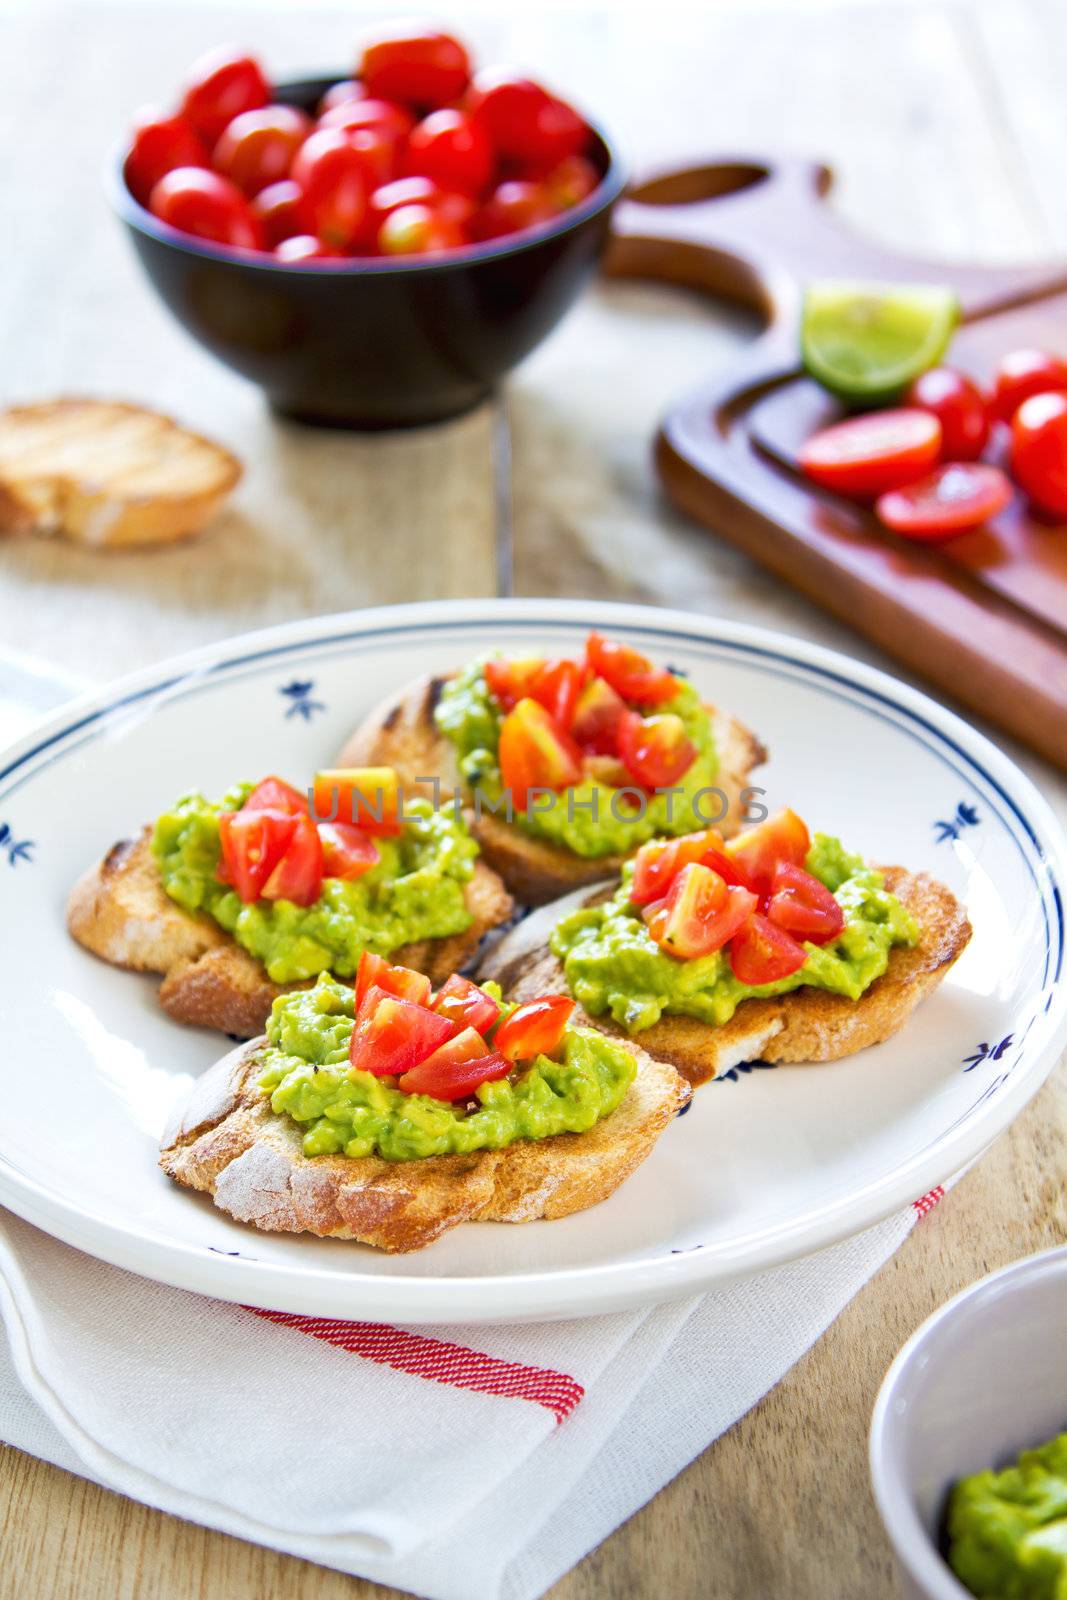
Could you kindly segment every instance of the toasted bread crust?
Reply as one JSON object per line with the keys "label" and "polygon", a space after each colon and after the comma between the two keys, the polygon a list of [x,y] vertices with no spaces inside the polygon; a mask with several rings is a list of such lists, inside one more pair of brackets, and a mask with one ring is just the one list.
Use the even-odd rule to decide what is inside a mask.
{"label": "toasted bread crust", "polygon": [[[433,714],[443,689],[452,674],[422,678],[377,706],[350,737],[337,760],[340,767],[388,765],[396,768],[406,793],[434,798],[431,779],[438,778],[442,794],[449,797],[461,784],[452,744],[437,728]],[[484,857],[522,904],[542,905],[585,884],[595,882],[619,870],[623,857],[584,858],[560,845],[530,836],[517,826],[488,812],[474,818],[472,827]],[[749,782],[752,770],[766,760],[767,752],[746,726],[713,707],[708,707],[720,763],[715,782],[729,803],[720,829],[727,838],[738,831],[742,814],[741,791]]]}
{"label": "toasted bread crust", "polygon": [[[262,1032],[275,998],[285,990],[308,985],[277,986],[270,981],[262,965],[207,916],[186,912],[165,893],[151,849],[148,828],[137,839],[119,842],[77,882],[68,900],[68,929],[80,944],[110,963],[132,971],[162,974],[160,1001],[167,1013],[180,1022],[214,1028],[245,1039]],[[410,944],[394,952],[393,960],[424,972],[437,984],[467,962],[474,953],[484,933],[510,916],[513,902],[494,873],[479,860],[464,895],[474,921],[463,934]]]}
{"label": "toasted bread crust", "polygon": [[262,1038],[229,1053],[201,1078],[163,1136],[160,1166],[176,1182],[211,1195],[220,1211],[263,1230],[360,1241],[394,1253],[421,1249],[460,1223],[477,1220],[521,1222],[565,1216],[605,1200],[648,1155],[662,1131],[690,1098],[690,1087],[670,1066],[652,1061],[642,1049],[628,1043],[638,1061],[638,1075],[619,1108],[589,1131],[535,1141],[521,1140],[502,1149],[400,1162],[303,1155],[301,1130],[291,1118],[275,1114],[257,1084]]}
{"label": "toasted bread crust", "polygon": [[[729,1021],[718,1028],[689,1017],[668,1015],[636,1036],[642,1048],[658,1059],[670,1063],[696,1087],[744,1062],[759,1059],[774,1063],[818,1063],[842,1058],[891,1037],[902,1028],[917,1005],[935,988],[966,947],[972,931],[963,908],[947,888],[925,874],[912,874],[900,867],[884,867],[886,887],[900,899],[921,925],[917,946],[891,950],[887,970],[857,1001],[805,986],[778,997],[742,1001]],[[503,939],[483,974],[502,983],[511,997],[519,1001],[566,987],[562,967],[545,943],[532,943],[537,934],[527,925],[521,925],[514,936]],[[627,1037],[610,1018],[594,1017],[591,1023],[614,1036]]]}

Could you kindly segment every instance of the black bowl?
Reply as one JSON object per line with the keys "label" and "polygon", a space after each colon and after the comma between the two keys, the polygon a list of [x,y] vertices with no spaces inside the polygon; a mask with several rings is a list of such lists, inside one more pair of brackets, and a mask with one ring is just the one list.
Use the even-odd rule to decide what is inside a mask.
{"label": "black bowl", "polygon": [[[595,266],[607,237],[610,212],[626,181],[621,162],[601,131],[593,129],[592,158],[603,176],[593,195],[552,222],[512,237],[470,247],[453,256],[394,261],[377,259],[287,265],[251,252],[228,252],[162,224],[133,198],[123,178],[124,148],[107,175],[111,199],[157,292],[188,331],[224,363],[263,388],[272,407],[286,415],[321,424],[368,429],[424,424],[461,413],[484,399],[499,380],[540,342],[566,312]],[[335,78],[315,78],[275,86],[275,99],[312,111]]]}

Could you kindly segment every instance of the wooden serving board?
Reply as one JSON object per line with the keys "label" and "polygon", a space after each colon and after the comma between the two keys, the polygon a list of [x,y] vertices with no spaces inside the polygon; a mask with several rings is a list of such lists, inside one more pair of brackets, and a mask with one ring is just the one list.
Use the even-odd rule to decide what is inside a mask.
{"label": "wooden serving board", "polygon": [[679,506],[945,690],[1067,768],[1067,526],[1040,521],[1021,497],[985,528],[937,547],[908,543],[883,530],[869,510],[810,485],[796,467],[796,449],[813,430],[841,415],[841,408],[800,371],[798,359],[798,322],[803,285],[823,277],[954,283],[965,311],[948,359],[984,382],[1007,349],[1030,344],[1067,350],[1067,267],[952,267],[902,256],[847,231],[823,203],[832,174],[815,163],[730,160],[668,172],[639,185],[617,209],[605,270],[612,275],[650,277],[741,302],[762,314],[767,329],[741,359],[679,402],[662,421],[655,456],[666,490]]}

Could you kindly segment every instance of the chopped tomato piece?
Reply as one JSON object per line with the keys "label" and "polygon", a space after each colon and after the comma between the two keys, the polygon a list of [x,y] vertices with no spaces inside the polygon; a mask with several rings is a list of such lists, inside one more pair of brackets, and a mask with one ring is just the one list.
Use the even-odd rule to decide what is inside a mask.
{"label": "chopped tomato piece", "polygon": [[318,829],[324,856],[324,876],[349,881],[357,879],[377,864],[382,857],[372,838],[362,829],[343,822],[320,823]]}
{"label": "chopped tomato piece", "polygon": [[874,496],[919,478],[935,466],[941,450],[942,431],[940,421],[929,411],[905,407],[871,412],[832,425],[814,434],[799,450],[798,463],[807,476],[821,486],[845,495]]}
{"label": "chopped tomato piece", "polygon": [[727,842],[724,853],[745,871],[761,893],[769,892],[775,868],[782,861],[802,866],[811,847],[810,835],[803,820],[789,808],[784,809]]}
{"label": "chopped tomato piece", "polygon": [[369,833],[377,835],[395,835],[401,833],[399,784],[396,771],[388,766],[345,769],[326,769],[316,774],[313,787],[314,812],[317,821],[342,821],[362,828]]}
{"label": "chopped tomato piece", "polygon": [[492,657],[485,662],[483,672],[491,694],[505,712],[512,710],[519,700],[531,694],[533,684],[545,663],[542,657],[512,658]]}
{"label": "chopped tomato piece", "polygon": [[754,913],[748,918],[732,940],[730,951],[731,968],[738,980],[746,985],[757,986],[778,981],[799,970],[806,958],[805,949],[791,935],[759,913]]}
{"label": "chopped tomato piece", "polygon": [[[503,1078],[511,1071],[512,1063],[498,1052],[490,1053],[479,1035],[471,1028],[447,1042],[426,1059],[404,1074],[399,1081],[399,1088],[408,1093],[418,1093],[449,1101],[467,1099],[482,1083]],[[475,1040],[480,1050],[474,1047]]]}
{"label": "chopped tomato piece", "polygon": [[307,797],[292,786],[275,776],[268,776],[257,785],[244,803],[242,810],[248,811],[270,809],[295,815],[308,814],[309,809]]}
{"label": "chopped tomato piece", "polygon": [[571,730],[572,735],[583,750],[591,754],[612,755],[617,754],[619,723],[627,708],[625,702],[604,678],[593,676],[581,691],[576,704]]}
{"label": "chopped tomato piece", "polygon": [[562,658],[545,661],[535,675],[529,692],[531,696],[546,708],[560,728],[569,731],[572,725],[576,707],[584,676],[584,667],[574,660]]}
{"label": "chopped tomato piece", "polygon": [[434,1005],[435,1010],[464,1029],[474,1028],[480,1034],[486,1034],[500,1015],[500,1006],[492,996],[462,975],[453,974],[438,992]]}
{"label": "chopped tomato piece", "polygon": [[917,481],[886,492],[876,500],[875,514],[883,524],[904,538],[936,542],[972,530],[1003,511],[1012,499],[1011,483],[1003,471],[995,466],[980,462],[947,462]]}
{"label": "chopped tomato piece", "polygon": [[816,878],[802,869],[789,863],[783,862],[776,867],[766,914],[770,921],[799,939],[823,945],[838,937],[845,925],[844,911],[832,893]]}
{"label": "chopped tomato piece", "polygon": [[309,815],[301,814],[293,818],[293,833],[283,855],[260,890],[262,898],[270,900],[286,900],[298,905],[307,906],[314,904],[321,896],[324,868],[324,852],[317,828]]}
{"label": "chopped tomato piece", "polygon": [[618,726],[618,747],[620,756],[631,776],[643,787],[650,790],[669,787],[685,774],[697,755],[697,750],[686,734],[685,726],[680,717],[672,713],[664,713],[643,718],[635,711],[625,710]]}
{"label": "chopped tomato piece", "polygon": [[[710,850],[721,851],[723,840],[716,830],[709,829],[670,839],[654,839],[641,846],[635,857],[635,867],[630,897],[633,904],[645,905],[665,895],[674,879],[686,864],[703,861]],[[715,862],[706,862],[713,867]]]}
{"label": "chopped tomato piece", "polygon": [[741,887],[758,896],[761,892],[758,884],[741,863],[726,855],[720,838],[718,845],[710,847],[704,852],[700,859],[720,875],[728,885]]}
{"label": "chopped tomato piece", "polygon": [[568,734],[558,726],[544,706],[527,696],[505,717],[501,729],[498,751],[503,787],[511,792],[513,807],[525,810],[530,788],[561,790],[580,781],[582,775],[581,752]]}
{"label": "chopped tomato piece", "polygon": [[594,631],[587,640],[587,662],[593,672],[606,680],[625,701],[640,705],[656,705],[673,698],[678,688],[677,680],[668,670],[655,668],[648,658],[630,646],[607,640]]}
{"label": "chopped tomato piece", "polygon": [[424,1060],[457,1031],[454,1023],[421,1005],[384,993],[373,1007],[368,1006],[357,1019],[350,1044],[350,1058],[353,1070],[365,1070],[376,1076],[400,1076]]}
{"label": "chopped tomato piece", "polygon": [[365,948],[361,954],[355,983],[355,1008],[358,1015],[363,1008],[363,1001],[373,987],[418,1005],[429,1006],[432,990],[429,978],[407,967],[391,964],[383,957]]}
{"label": "chopped tomato piece", "polygon": [[494,1048],[510,1061],[529,1060],[541,1054],[552,1055],[558,1048],[569,1020],[575,1009],[575,1002],[567,996],[549,995],[521,1005],[498,1026],[493,1041]]}
{"label": "chopped tomato piece", "polygon": [[756,897],[744,889],[728,887],[722,878],[710,868],[700,863],[690,863],[677,875],[661,908],[648,918],[649,932],[666,954],[681,960],[693,959],[710,953],[724,946],[756,908]]}
{"label": "chopped tomato piece", "polygon": [[219,817],[221,852],[220,878],[234,887],[244,903],[252,903],[259,899],[263,886],[285,854],[297,825],[297,819],[286,812],[268,810],[222,812]]}

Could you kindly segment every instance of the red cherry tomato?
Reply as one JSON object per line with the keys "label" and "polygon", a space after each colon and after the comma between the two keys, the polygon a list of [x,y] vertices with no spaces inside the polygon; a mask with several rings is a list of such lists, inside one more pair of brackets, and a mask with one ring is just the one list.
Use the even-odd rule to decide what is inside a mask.
{"label": "red cherry tomato", "polygon": [[462,44],[450,35],[433,31],[411,31],[403,27],[380,34],[365,45],[356,73],[370,96],[422,107],[437,107],[456,100],[468,85],[470,67],[469,58]]}
{"label": "red cherry tomato", "polygon": [[262,249],[265,242],[262,226],[243,194],[229,179],[203,168],[177,168],[160,179],[151,192],[148,209],[164,223],[194,236],[232,247],[253,250]]}
{"label": "red cherry tomato", "polygon": [[259,192],[252,202],[252,210],[263,225],[267,246],[276,247],[284,240],[298,236],[303,231],[299,215],[301,191],[298,185],[288,179],[270,185]]}
{"label": "red cherry tomato", "polygon": [[436,254],[461,247],[465,240],[464,232],[442,213],[428,206],[413,204],[400,207],[390,212],[379,229],[378,246],[383,254],[397,255],[418,254]]}
{"label": "red cherry tomato", "polygon": [[281,240],[274,250],[274,256],[281,262],[295,264],[306,261],[339,259],[342,253],[336,250],[314,235],[300,233]]}
{"label": "red cherry tomato", "polygon": [[588,127],[573,109],[534,82],[504,70],[495,69],[478,74],[467,97],[466,106],[472,116],[484,129],[498,155],[531,173],[540,174],[557,167],[569,157],[580,154],[588,142]]}
{"label": "red cherry tomato", "polygon": [[762,893],[769,892],[777,865],[783,861],[802,868],[811,847],[810,835],[804,821],[790,808],[784,808],[777,813],[728,841],[725,846],[725,855],[743,870],[749,881]]}
{"label": "red cherry tomato", "polygon": [[511,179],[503,182],[496,187],[474,217],[473,231],[479,239],[487,240],[508,235],[552,220],[558,213],[542,184],[520,179]]}
{"label": "red cherry tomato", "polygon": [[822,945],[838,937],[846,924],[843,909],[830,891],[817,879],[798,866],[782,861],[776,867],[766,914],[770,921],[800,940],[806,940]]}
{"label": "red cherry tomato", "polygon": [[1067,391],[1067,363],[1054,353],[1036,349],[1024,348],[1009,353],[1000,362],[995,372],[992,405],[993,414],[1002,421],[1010,422],[1022,402],[1030,396],[1038,393]]}
{"label": "red cherry tomato", "polygon": [[949,367],[938,367],[927,371],[914,381],[906,396],[906,405],[929,411],[939,419],[942,431],[942,456],[949,461],[972,461],[980,457],[989,439],[991,418],[985,398],[975,383],[965,375]]}
{"label": "red cherry tomato", "polygon": [[320,119],[339,105],[363,99],[365,92],[362,85],[352,79],[337,81],[324,94],[317,109]]}
{"label": "red cherry tomato", "polygon": [[1060,519],[1067,519],[1067,394],[1043,393],[1026,398],[1016,412],[1012,424],[1011,469],[1016,481],[1039,507]]}
{"label": "red cherry tomato", "polygon": [[186,120],[209,146],[213,146],[229,122],[243,112],[267,105],[269,98],[269,88],[258,62],[246,53],[230,48],[220,48],[202,56],[194,65],[187,80],[181,110]]}
{"label": "red cherry tomato", "polygon": [[460,974],[455,974],[448,979],[437,994],[433,1008],[462,1028],[474,1028],[481,1034],[487,1033],[500,1015],[500,1005],[491,995]]}
{"label": "red cherry tomato", "polygon": [[998,467],[976,462],[949,462],[938,467],[926,477],[880,495],[875,506],[876,515],[883,524],[905,538],[934,541],[951,537],[978,527],[1005,508],[1012,498],[1011,483]]}
{"label": "red cherry tomato", "polygon": [[380,852],[372,839],[363,830],[341,822],[318,824],[323,853],[323,872],[325,877],[354,881],[376,866],[380,860]]}
{"label": "red cherry tomato", "polygon": [[582,690],[578,698],[570,731],[583,750],[591,754],[614,755],[618,753],[618,731],[621,720],[627,708],[625,702],[606,680],[600,677],[593,677]]}
{"label": "red cherry tomato", "polygon": [[314,814],[318,821],[342,820],[360,827],[372,835],[395,835],[401,832],[399,785],[395,769],[388,767],[368,767],[340,769],[321,769],[314,777],[312,792]]}
{"label": "red cherry tomato", "polygon": [[406,967],[389,963],[384,957],[365,949],[361,953],[355,984],[355,1008],[357,1015],[362,1011],[364,1001],[371,990],[388,993],[418,1005],[429,1006],[432,992],[430,980],[424,975]]}
{"label": "red cherry tomato", "polygon": [[560,791],[580,782],[582,774],[582,753],[570,736],[558,726],[544,706],[532,698],[523,698],[504,719],[499,736],[498,753],[503,787],[511,793],[513,808],[526,810],[530,790],[536,788]]}
{"label": "red cherry tomato", "polygon": [[152,189],[167,172],[181,167],[205,167],[209,165],[207,149],[188,123],[178,116],[167,116],[151,111],[143,111],[135,122],[132,140],[124,165],[124,175],[130,191],[142,205],[147,206]]}
{"label": "red cherry tomato", "polygon": [[421,1006],[382,992],[373,1008],[365,1002],[354,1028],[350,1045],[350,1059],[353,1070],[365,1070],[376,1076],[402,1075],[424,1060],[457,1031],[453,1022]]}
{"label": "red cherry tomato", "polygon": [[642,717],[638,712],[627,709],[620,720],[618,731],[618,752],[627,770],[638,784],[649,790],[665,788],[675,783],[689,770],[697,753],[696,748],[689,739],[681,718],[671,712]]}
{"label": "red cherry tomato", "polygon": [[657,668],[641,653],[629,646],[608,640],[594,631],[587,637],[586,656],[589,669],[607,682],[625,701],[642,706],[661,704],[674,697],[678,689],[678,682],[668,670]]}
{"label": "red cherry tomato", "polygon": [[645,905],[666,896],[674,879],[686,864],[701,862],[709,849],[721,850],[722,840],[717,831],[709,829],[670,839],[654,839],[641,846],[636,855],[630,896],[631,902],[637,905]]}
{"label": "red cherry tomato", "polygon": [[485,662],[483,670],[487,686],[499,706],[506,711],[512,710],[520,699],[531,697],[537,679],[545,664],[544,657],[491,657]]}
{"label": "red cherry tomato", "polygon": [[804,963],[807,951],[791,935],[760,914],[754,912],[733,937],[730,950],[731,969],[738,980],[746,985],[755,986],[776,982],[794,974]]}
{"label": "red cherry tomato", "polygon": [[914,408],[902,408],[865,414],[825,428],[808,439],[798,454],[800,467],[814,482],[845,495],[871,496],[916,479],[935,466],[941,448],[941,424],[932,413]]}
{"label": "red cherry tomato", "polygon": [[503,1078],[511,1071],[511,1063],[498,1053],[490,1053],[477,1033],[468,1028],[464,1033],[440,1046],[430,1057],[419,1063],[399,1079],[398,1087],[406,1093],[427,1095],[438,1100],[453,1101],[467,1099],[483,1083]]}
{"label": "red cherry tomato", "polygon": [[292,166],[291,177],[302,189],[300,212],[305,231],[343,251],[356,241],[365,212],[368,189],[365,159],[349,137],[338,129],[323,129],[310,135],[298,152]]}
{"label": "red cherry tomato", "polygon": [[548,995],[518,1006],[497,1028],[492,1041],[494,1048],[510,1061],[529,1060],[541,1054],[552,1055],[559,1047],[567,1025],[575,1009],[575,1001],[568,996]]}
{"label": "red cherry tomato", "polygon": [[289,812],[270,810],[242,811],[224,812],[219,817],[221,857],[218,873],[220,880],[233,886],[244,903],[253,903],[259,899],[264,885],[282,859],[295,833],[298,818]]}
{"label": "red cherry tomato", "polygon": [[443,188],[473,195],[479,195],[489,182],[493,169],[493,152],[487,137],[478,125],[462,112],[454,109],[441,109],[433,112],[413,129],[408,140],[405,163],[408,174],[429,177]]}
{"label": "red cherry tomato", "polygon": [[285,900],[301,906],[312,906],[321,896],[324,871],[323,845],[317,827],[308,814],[294,816],[294,830],[283,855],[260,890],[261,897],[270,900]]}
{"label": "red cherry tomato", "polygon": [[413,205],[426,206],[463,230],[474,211],[469,197],[449,194],[427,177],[407,177],[393,180],[375,189],[368,202],[367,211],[360,237],[360,250],[376,249],[381,226],[389,214],[403,206]]}
{"label": "red cherry tomato", "polygon": [[591,162],[581,155],[573,155],[548,172],[543,180],[543,189],[556,210],[563,212],[579,204],[596,190],[600,182],[600,174]]}
{"label": "red cherry tomato", "polygon": [[347,132],[369,129],[382,135],[398,146],[404,143],[415,125],[415,118],[406,108],[393,102],[374,98],[360,98],[344,101],[325,112],[320,118],[321,127],[338,127]]}
{"label": "red cherry tomato", "polygon": [[270,809],[286,812],[295,815],[309,815],[309,808],[307,796],[276,776],[269,776],[256,785],[244,803],[242,811]]}
{"label": "red cherry tomato", "polygon": [[310,131],[311,122],[304,112],[287,105],[272,105],[241,113],[227,125],[216,144],[213,155],[214,168],[229,178],[251,198],[264,188],[287,177],[296,153]]}

